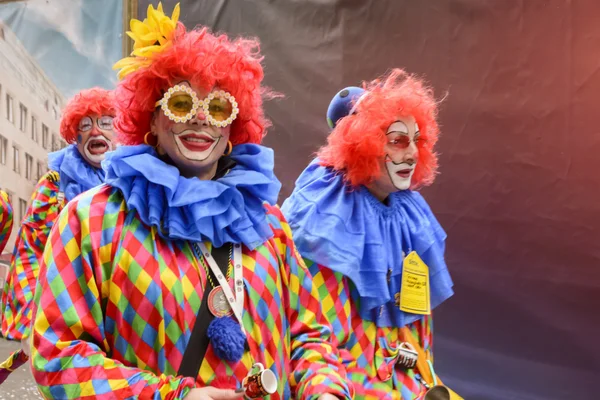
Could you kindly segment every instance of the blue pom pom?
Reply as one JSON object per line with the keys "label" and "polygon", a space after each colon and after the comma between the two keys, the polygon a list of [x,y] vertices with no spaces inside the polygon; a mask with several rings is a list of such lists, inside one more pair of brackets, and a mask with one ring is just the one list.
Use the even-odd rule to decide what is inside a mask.
{"label": "blue pom pom", "polygon": [[208,328],[207,334],[211,342],[211,344],[215,353],[220,359],[232,362],[240,361],[244,353],[246,338],[238,323],[230,317],[225,317],[223,318],[215,318],[210,324]]}

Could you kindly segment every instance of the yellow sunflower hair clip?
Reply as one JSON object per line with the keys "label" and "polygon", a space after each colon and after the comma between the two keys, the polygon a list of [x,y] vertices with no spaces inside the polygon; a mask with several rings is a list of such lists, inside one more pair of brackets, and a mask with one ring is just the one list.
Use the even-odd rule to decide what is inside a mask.
{"label": "yellow sunflower hair clip", "polygon": [[174,8],[171,19],[163,12],[161,1],[155,10],[151,4],[147,10],[147,18],[142,21],[135,19],[130,20],[130,30],[126,34],[134,40],[134,46],[130,57],[125,57],[114,64],[113,69],[118,71],[118,78],[120,79],[140,68],[149,66],[152,62],[152,55],[159,53],[165,49],[171,44],[175,34],[180,13],[180,4],[178,3]]}

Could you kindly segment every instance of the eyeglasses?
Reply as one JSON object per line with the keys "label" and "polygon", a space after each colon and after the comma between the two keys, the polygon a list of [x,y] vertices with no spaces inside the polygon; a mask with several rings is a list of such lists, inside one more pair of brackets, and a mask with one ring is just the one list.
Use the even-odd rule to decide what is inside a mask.
{"label": "eyeglasses", "polygon": [[[96,122],[98,127],[103,130],[113,130],[113,116],[102,116],[97,118]],[[85,132],[90,131],[93,127],[94,122],[92,118],[88,116],[84,116],[80,121],[78,127],[78,131]]]}
{"label": "eyeglasses", "polygon": [[235,99],[230,93],[220,90],[209,93],[207,97],[199,101],[197,94],[190,87],[183,85],[175,85],[165,92],[163,98],[155,103],[156,108],[160,106],[166,117],[175,122],[184,123],[190,120],[201,111],[209,124],[218,127],[225,127],[231,124],[236,118],[239,112],[238,105]]}
{"label": "eyeglasses", "polygon": [[393,139],[389,140],[388,143],[402,149],[405,149],[409,147],[412,141],[416,146],[425,142],[425,139],[421,138],[419,137],[421,136],[416,136],[411,141],[411,138],[407,135],[398,135]]}

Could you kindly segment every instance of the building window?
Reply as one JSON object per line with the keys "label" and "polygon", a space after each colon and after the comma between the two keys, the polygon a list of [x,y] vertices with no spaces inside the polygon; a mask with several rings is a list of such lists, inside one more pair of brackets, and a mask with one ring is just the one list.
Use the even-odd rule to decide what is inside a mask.
{"label": "building window", "polygon": [[46,111],[49,111],[49,101],[47,100],[45,100],[44,105],[44,109],[45,107]]}
{"label": "building window", "polygon": [[57,151],[60,149],[59,144],[59,142],[57,138],[56,134],[53,133],[52,136],[52,149],[53,151]]}
{"label": "building window", "polygon": [[14,118],[13,101],[12,97],[7,93],[6,97],[7,105],[7,118],[10,122],[14,123]]}
{"label": "building window", "polygon": [[7,151],[8,143],[7,139],[1,136],[0,137],[0,164],[5,165],[6,165],[7,161]]}
{"label": "building window", "polygon": [[27,109],[21,102],[20,105],[20,129],[22,132],[26,132],[27,113]]}
{"label": "building window", "polygon": [[37,143],[38,141],[37,122],[36,118],[33,116],[32,115],[31,122],[31,138],[33,141]]}
{"label": "building window", "polygon": [[11,191],[7,190],[6,189],[7,196],[8,194],[9,202],[12,204],[14,204],[13,199],[13,193]]}
{"label": "building window", "polygon": [[44,124],[42,124],[42,145],[44,149],[48,149],[49,139],[49,132],[48,127]]}
{"label": "building window", "polygon": [[27,153],[25,154],[26,160],[26,168],[25,175],[26,179],[30,180],[32,179],[33,165],[33,157]]}
{"label": "building window", "polygon": [[37,179],[39,182],[39,179],[43,176],[44,172],[44,167],[43,163],[38,161],[37,164]]}
{"label": "building window", "polygon": [[26,213],[27,205],[27,203],[25,199],[19,198],[19,216],[20,214],[19,220],[22,221]]}
{"label": "building window", "polygon": [[15,145],[13,145],[13,171],[20,174],[20,167],[19,150],[17,146]]}

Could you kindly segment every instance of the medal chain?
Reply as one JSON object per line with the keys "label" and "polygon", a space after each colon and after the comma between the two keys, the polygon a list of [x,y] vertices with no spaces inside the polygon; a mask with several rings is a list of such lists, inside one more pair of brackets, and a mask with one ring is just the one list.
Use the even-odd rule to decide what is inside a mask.
{"label": "medal chain", "polygon": [[[209,298],[209,309],[210,307],[210,296],[215,296],[220,297],[219,301],[226,301],[229,305],[227,313],[232,312],[240,325],[240,328],[244,331],[242,323],[243,319],[244,293],[243,289],[242,250],[241,244],[236,244],[232,245],[227,274],[227,278],[225,275],[212,256],[211,253],[203,242],[198,242],[193,244],[194,251],[198,253],[198,256],[203,262],[204,269],[207,264],[212,274],[218,281],[218,285],[210,291]],[[236,288],[232,289],[227,279],[231,273],[232,269]],[[215,312],[210,311],[216,316]]]}
{"label": "medal chain", "polygon": [[[212,288],[216,288],[217,287],[214,283],[211,276],[211,272],[205,262],[205,258],[203,254],[200,252],[201,255],[200,260]],[[228,267],[226,277],[226,278],[228,282],[231,274],[233,264],[232,262],[233,244],[231,244],[230,247],[229,256]]]}

